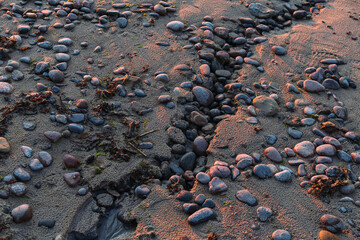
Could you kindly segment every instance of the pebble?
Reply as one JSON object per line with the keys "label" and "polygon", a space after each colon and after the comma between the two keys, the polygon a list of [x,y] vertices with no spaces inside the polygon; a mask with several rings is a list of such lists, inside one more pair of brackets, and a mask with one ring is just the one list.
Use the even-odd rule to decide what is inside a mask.
{"label": "pebble", "polygon": [[65,154],[67,155],[64,155],[63,159],[64,165],[65,163],[66,168],[74,168],[80,165],[80,163],[79,159],[69,154]]}
{"label": "pebble", "polygon": [[0,137],[0,153],[9,153],[10,151],[10,145],[7,140],[6,138],[2,137]]}
{"label": "pebble", "polygon": [[79,134],[84,132],[84,126],[79,124],[73,123],[72,123],[68,125],[68,130],[71,132],[77,133]]}
{"label": "pebble", "polygon": [[196,203],[200,205],[201,205],[205,202],[206,198],[207,197],[203,194],[199,194],[198,197],[197,195],[194,201]]}
{"label": "pebble", "polygon": [[285,55],[287,54],[287,50],[283,47],[279,46],[273,46],[272,48],[272,52],[277,55],[281,55],[279,56]]}
{"label": "pebble", "polygon": [[18,197],[24,196],[27,192],[28,188],[27,187],[24,183],[19,182],[17,183],[10,184],[9,189],[12,194]]}
{"label": "pebble", "polygon": [[46,227],[50,229],[54,227],[56,222],[55,220],[51,219],[43,219],[45,220],[41,220],[38,222],[38,226],[41,227]]}
{"label": "pebble", "polygon": [[113,204],[113,196],[107,193],[102,193],[96,196],[96,201],[99,206],[104,207],[111,207]]}
{"label": "pebble", "polygon": [[194,95],[196,100],[202,105],[204,106],[208,106],[213,102],[214,98],[213,93],[209,90],[205,88],[200,86],[195,86],[192,91]]}
{"label": "pebble", "polygon": [[186,140],[186,136],[185,135],[182,131],[181,129],[174,127],[170,127],[167,129],[167,133],[168,135],[170,140],[174,142],[174,143],[185,144]]}
{"label": "pebble", "polygon": [[146,196],[150,194],[150,190],[147,186],[141,185],[135,188],[135,193],[138,197],[142,198],[146,198]]}
{"label": "pebble", "polygon": [[256,108],[262,112],[267,116],[272,116],[276,114],[279,110],[278,104],[277,103],[273,98],[262,95],[259,96],[253,99],[253,104],[255,107]]}
{"label": "pebble", "polygon": [[211,179],[209,175],[205,173],[201,172],[199,172],[196,176],[196,178],[199,182],[203,184],[207,184],[209,183]]}
{"label": "pebble", "polygon": [[79,182],[81,178],[80,173],[78,172],[74,172],[70,173],[65,173],[63,176],[63,177],[65,181],[68,185],[68,186],[73,187],[77,186],[77,185]]}
{"label": "pebble", "polygon": [[250,206],[256,206],[258,203],[257,199],[247,190],[241,190],[237,192],[236,196],[238,200],[249,205]]}
{"label": "pebble", "polygon": [[272,239],[275,240],[291,240],[291,236],[289,232],[285,230],[279,229],[275,231],[272,234]]}
{"label": "pebble", "polygon": [[292,127],[288,127],[288,131],[287,132],[289,135],[290,136],[295,139],[300,139],[303,135],[303,133],[299,130],[295,129]]}
{"label": "pebble", "polygon": [[80,188],[78,191],[78,195],[83,196],[87,194],[88,192],[89,191],[85,188]]}
{"label": "pebble", "polygon": [[206,155],[206,151],[208,147],[208,144],[205,138],[201,136],[199,136],[195,138],[193,142],[193,151],[199,156],[204,156]]}
{"label": "pebble", "polygon": [[215,194],[221,193],[225,191],[227,191],[228,188],[226,184],[218,177],[213,177],[211,181],[209,183],[209,189],[210,193]]}
{"label": "pebble", "polygon": [[209,171],[209,174],[212,178],[215,177],[225,178],[229,176],[231,172],[228,166],[215,165],[211,167]]}
{"label": "pebble", "polygon": [[13,172],[14,177],[20,181],[25,182],[30,180],[31,178],[30,174],[22,168],[16,168]]}
{"label": "pebble", "polygon": [[[32,157],[33,153],[33,152],[32,148],[31,148],[27,146],[21,146],[21,149],[25,157],[29,158]],[[0,140],[0,153],[1,151],[1,138]]]}
{"label": "pebble", "polygon": [[315,152],[315,148],[313,143],[309,141],[304,141],[295,145],[294,150],[300,156],[305,158],[313,156]]}
{"label": "pebble", "polygon": [[89,105],[87,100],[85,99],[79,99],[76,103],[76,107],[80,109],[87,109]]}
{"label": "pebble", "polygon": [[208,122],[207,118],[203,115],[200,113],[196,111],[192,111],[190,115],[190,121],[196,125],[201,127],[205,126]]}
{"label": "pebble", "polygon": [[0,93],[6,94],[10,94],[14,91],[14,87],[10,84],[5,82],[0,82]]}
{"label": "pebble", "polygon": [[303,84],[304,89],[309,92],[313,93],[322,92],[325,90],[325,87],[318,82],[313,80],[305,80]]}
{"label": "pebble", "polygon": [[43,169],[44,167],[40,161],[38,160],[40,159],[32,159],[30,162],[29,166],[32,171],[39,171]]}
{"label": "pebble", "polygon": [[263,222],[267,221],[269,218],[270,217],[271,217],[273,213],[271,209],[269,208],[265,208],[267,207],[260,206],[257,210],[257,214],[260,221]]}
{"label": "pebble", "polygon": [[188,221],[190,225],[197,225],[197,224],[205,222],[216,217],[214,212],[209,208],[205,207],[197,211],[188,217]]}
{"label": "pebble", "polygon": [[274,175],[275,179],[281,182],[290,182],[292,179],[291,172],[287,170],[285,170],[280,172],[279,172]]}
{"label": "pebble", "polygon": [[334,156],[336,154],[336,150],[334,146],[330,144],[325,144],[321,145],[317,147],[316,148],[316,152],[318,155],[327,156]]}
{"label": "pebble", "polygon": [[319,233],[319,240],[341,240],[343,239],[334,234],[330,232],[325,230],[321,230]]}
{"label": "pebble", "polygon": [[181,190],[179,194],[176,197],[177,200],[184,202],[190,202],[192,200],[193,196],[191,192],[185,190]]}
{"label": "pebble", "polygon": [[181,168],[185,171],[188,170],[193,170],[195,166],[196,154],[193,152],[189,152],[185,154],[180,158],[179,164]]}
{"label": "pebble", "polygon": [[253,172],[254,170],[254,174],[261,179],[264,179],[269,178],[273,176],[273,174],[270,167],[264,164],[259,164],[255,166]]}
{"label": "pebble", "polygon": [[173,21],[169,22],[166,26],[168,28],[174,31],[181,31],[185,26],[183,22],[179,21]]}
{"label": "pebble", "polygon": [[26,222],[31,220],[33,216],[33,212],[31,206],[27,204],[23,204],[15,208],[11,211],[11,214],[15,223],[21,223]]}
{"label": "pebble", "polygon": [[182,207],[182,208],[185,213],[192,214],[200,209],[200,206],[198,204],[194,203],[184,203]]}
{"label": "pebble", "polygon": [[52,142],[54,143],[58,141],[62,136],[61,133],[60,133],[56,131],[46,131],[45,133],[44,131],[44,136]]}
{"label": "pebble", "polygon": [[272,147],[269,147],[264,150],[264,152],[265,156],[272,161],[276,163],[280,163],[282,162],[282,158],[280,154],[276,148]]}
{"label": "pebble", "polygon": [[345,229],[345,225],[344,221],[340,218],[336,216],[328,214],[326,214],[322,216],[320,220],[322,227],[331,232],[336,233],[341,231]]}
{"label": "pebble", "polygon": [[47,152],[43,151],[40,151],[38,155],[39,155],[39,159],[43,166],[47,167],[50,166],[53,160],[51,155]]}

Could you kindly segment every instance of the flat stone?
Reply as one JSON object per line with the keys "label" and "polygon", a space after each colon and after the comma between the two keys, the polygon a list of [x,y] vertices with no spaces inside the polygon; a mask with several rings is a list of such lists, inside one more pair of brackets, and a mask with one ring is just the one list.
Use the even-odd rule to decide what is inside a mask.
{"label": "flat stone", "polygon": [[81,178],[80,173],[78,172],[74,172],[70,173],[65,173],[63,176],[63,177],[65,181],[68,185],[68,186],[73,187],[77,186],[77,185],[79,182]]}
{"label": "flat stone", "polygon": [[290,182],[292,179],[291,172],[287,171],[289,170],[286,170],[279,172],[274,175],[275,179],[281,182]]}
{"label": "flat stone", "polygon": [[10,94],[14,91],[14,87],[10,84],[6,82],[0,82],[0,93],[6,94]]}
{"label": "flat stone", "polygon": [[327,156],[334,156],[336,153],[336,149],[333,145],[329,144],[324,144],[322,145],[321,145],[316,148],[316,152],[318,155]]}
{"label": "flat stone", "polygon": [[316,81],[312,80],[305,80],[303,84],[304,89],[309,92],[313,93],[322,92],[326,89],[325,88],[323,85]]}
{"label": "flat stone", "polygon": [[230,174],[230,170],[228,166],[212,166],[209,171],[209,173],[212,178],[215,177],[225,178],[229,176]]}
{"label": "flat stone", "polygon": [[254,174],[261,179],[264,179],[269,178],[273,176],[273,174],[270,167],[264,164],[259,164],[255,166],[253,172],[254,170]]}
{"label": "flat stone", "polygon": [[26,171],[22,168],[17,168],[13,171],[13,175],[16,176],[14,177],[20,181],[25,182],[30,180],[31,179],[31,175]]}
{"label": "flat stone", "polygon": [[196,176],[196,178],[199,182],[203,184],[207,184],[209,183],[211,178],[210,177],[209,175],[203,172],[199,172]]}
{"label": "flat stone", "polygon": [[257,199],[247,190],[241,190],[237,192],[236,196],[238,200],[249,205],[250,206],[256,206],[258,203]]}
{"label": "flat stone", "polygon": [[215,218],[215,213],[209,208],[205,207],[197,211],[188,217],[188,221],[190,225],[196,225],[207,221],[211,219]]}
{"label": "flat stone", "polygon": [[181,31],[184,27],[185,26],[183,22],[179,21],[173,21],[169,22],[166,26],[168,28],[174,31]]}
{"label": "flat stone", "polygon": [[71,154],[66,154],[65,156],[64,154],[63,161],[64,163],[67,168],[74,168],[80,165],[80,163],[79,159],[74,156],[70,155]]}
{"label": "flat stone", "polygon": [[48,131],[44,132],[45,137],[50,140],[50,141],[54,143],[58,141],[62,136],[60,132],[54,131]]}

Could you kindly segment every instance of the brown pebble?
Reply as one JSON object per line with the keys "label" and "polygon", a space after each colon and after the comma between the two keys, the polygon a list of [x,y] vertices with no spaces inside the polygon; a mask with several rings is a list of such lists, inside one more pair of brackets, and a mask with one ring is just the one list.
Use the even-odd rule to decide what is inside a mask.
{"label": "brown pebble", "polygon": [[334,234],[330,232],[325,230],[321,230],[319,233],[319,240],[341,240],[343,239]]}
{"label": "brown pebble", "polygon": [[88,101],[85,99],[79,99],[76,104],[76,108],[77,107],[81,109],[87,109],[89,104],[88,105]]}
{"label": "brown pebble", "polygon": [[73,168],[77,167],[80,163],[80,161],[75,157],[69,154],[65,154],[67,155],[64,155],[63,159],[64,163],[67,168]]}

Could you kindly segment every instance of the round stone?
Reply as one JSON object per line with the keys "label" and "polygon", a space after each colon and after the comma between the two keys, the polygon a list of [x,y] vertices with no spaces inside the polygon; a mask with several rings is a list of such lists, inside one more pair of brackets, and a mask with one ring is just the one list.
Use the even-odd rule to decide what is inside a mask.
{"label": "round stone", "polygon": [[274,231],[272,235],[273,240],[291,240],[291,236],[289,232],[285,230],[279,229],[275,231]]}
{"label": "round stone", "polygon": [[272,116],[276,114],[279,110],[279,107],[277,103],[273,98],[262,95],[259,96],[253,99],[253,105],[259,110],[267,116]]}
{"label": "round stone", "polygon": [[166,26],[168,28],[174,31],[181,31],[184,27],[185,26],[183,22],[179,21],[173,21],[169,22]]}
{"label": "round stone", "polygon": [[51,70],[49,73],[49,77],[52,82],[57,83],[62,83],[64,80],[64,75],[62,71],[58,70]]}
{"label": "round stone", "polygon": [[276,163],[280,163],[282,162],[282,158],[281,155],[276,148],[272,147],[269,147],[265,149],[264,153],[267,158]]}
{"label": "round stone", "polygon": [[294,150],[300,156],[305,158],[313,156],[315,152],[315,148],[313,143],[309,141],[304,141],[295,145]]}
{"label": "round stone", "polygon": [[33,212],[31,206],[27,204],[23,204],[15,208],[11,211],[11,214],[15,223],[20,223],[30,221],[33,216]]}
{"label": "round stone", "polygon": [[69,154],[65,154],[67,155],[64,155],[63,159],[64,163],[67,168],[74,168],[80,165],[80,163],[79,159]]}

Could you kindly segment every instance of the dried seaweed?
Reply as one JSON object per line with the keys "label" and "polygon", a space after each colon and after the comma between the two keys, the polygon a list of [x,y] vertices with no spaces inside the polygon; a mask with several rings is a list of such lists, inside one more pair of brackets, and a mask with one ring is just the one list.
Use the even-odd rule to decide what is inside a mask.
{"label": "dried seaweed", "polygon": [[349,169],[345,168],[339,168],[340,172],[337,177],[321,178],[314,182],[311,182],[311,188],[307,191],[310,193],[315,195],[319,197],[321,196],[325,196],[333,193],[338,190],[341,186],[344,186],[348,184],[350,180],[350,173]]}

